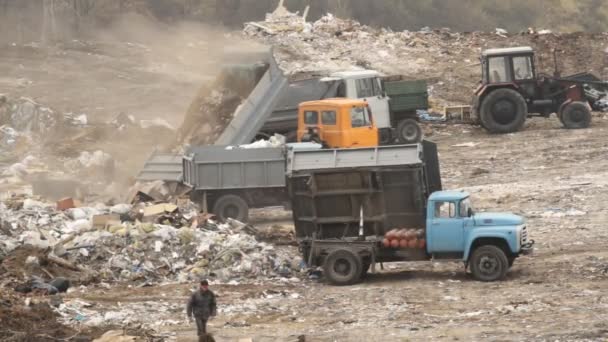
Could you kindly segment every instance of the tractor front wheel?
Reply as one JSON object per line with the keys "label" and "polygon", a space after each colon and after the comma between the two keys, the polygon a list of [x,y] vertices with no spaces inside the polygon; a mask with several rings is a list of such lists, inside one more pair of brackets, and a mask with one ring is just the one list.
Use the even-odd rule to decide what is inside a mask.
{"label": "tractor front wheel", "polygon": [[513,89],[505,88],[492,90],[482,101],[479,110],[479,117],[482,127],[486,128],[489,132],[502,134],[515,132],[520,130],[524,125],[527,115],[527,105],[523,96]]}
{"label": "tractor front wheel", "polygon": [[588,105],[582,102],[572,102],[564,107],[559,115],[560,120],[566,129],[578,129],[589,128],[591,121],[591,112]]}

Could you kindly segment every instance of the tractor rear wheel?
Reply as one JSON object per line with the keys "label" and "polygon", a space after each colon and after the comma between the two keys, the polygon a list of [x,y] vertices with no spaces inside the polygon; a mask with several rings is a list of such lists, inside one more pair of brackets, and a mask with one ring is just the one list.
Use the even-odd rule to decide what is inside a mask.
{"label": "tractor rear wheel", "polygon": [[561,112],[559,116],[560,120],[566,129],[579,129],[588,128],[591,122],[591,112],[589,108],[585,103],[581,102],[573,102],[565,106]]}
{"label": "tractor rear wheel", "polygon": [[523,96],[513,89],[504,88],[493,91],[486,95],[481,104],[479,112],[480,121],[482,126],[492,133],[510,133],[518,131],[523,127],[527,116],[527,105]]}

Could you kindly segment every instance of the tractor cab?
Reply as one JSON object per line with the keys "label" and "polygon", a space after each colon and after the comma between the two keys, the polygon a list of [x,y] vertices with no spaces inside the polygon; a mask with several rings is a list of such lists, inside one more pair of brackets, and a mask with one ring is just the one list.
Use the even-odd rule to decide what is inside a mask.
{"label": "tractor cab", "polygon": [[490,49],[483,52],[482,57],[482,82],[486,85],[492,84],[519,83],[527,81],[534,81],[536,78],[536,74],[534,62],[534,50],[530,47],[516,47],[512,48]]}

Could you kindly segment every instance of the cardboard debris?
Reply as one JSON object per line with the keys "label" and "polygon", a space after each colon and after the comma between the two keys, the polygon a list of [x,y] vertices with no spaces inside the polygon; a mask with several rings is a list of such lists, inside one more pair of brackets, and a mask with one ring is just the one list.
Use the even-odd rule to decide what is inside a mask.
{"label": "cardboard debris", "polygon": [[126,334],[123,330],[112,330],[105,333],[99,338],[98,338],[92,341],[95,342],[134,342],[136,341],[136,337],[127,335]]}
{"label": "cardboard debris", "polygon": [[178,206],[173,204],[167,203],[164,203],[160,204],[154,205],[144,208],[143,216],[144,218],[148,218],[166,213],[171,213],[175,212],[178,208]]}
{"label": "cardboard debris", "polygon": [[71,198],[67,198],[57,201],[57,210],[62,211],[77,207],[76,206],[74,200]]}
{"label": "cardboard debris", "polygon": [[115,214],[106,214],[102,215],[96,215],[92,217],[92,224],[93,228],[98,229],[104,229],[115,224],[119,224],[121,223],[120,216]]}

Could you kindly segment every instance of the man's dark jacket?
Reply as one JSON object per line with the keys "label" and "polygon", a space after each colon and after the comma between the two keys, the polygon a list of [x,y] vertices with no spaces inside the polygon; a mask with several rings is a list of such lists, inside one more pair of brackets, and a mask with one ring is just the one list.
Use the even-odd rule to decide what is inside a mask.
{"label": "man's dark jacket", "polygon": [[214,316],[216,313],[216,302],[215,295],[210,290],[204,291],[198,290],[193,293],[188,303],[187,308],[187,313],[188,317],[194,316],[206,320],[211,316]]}

